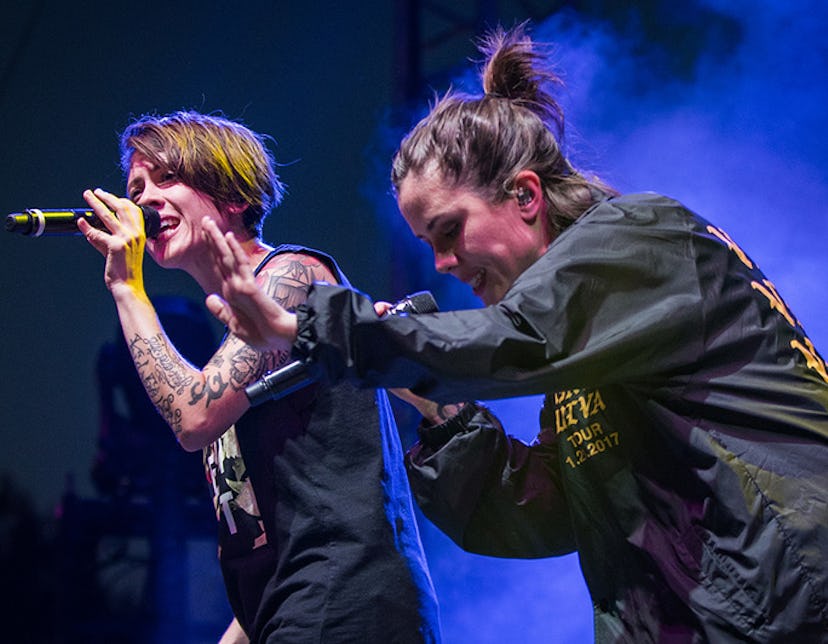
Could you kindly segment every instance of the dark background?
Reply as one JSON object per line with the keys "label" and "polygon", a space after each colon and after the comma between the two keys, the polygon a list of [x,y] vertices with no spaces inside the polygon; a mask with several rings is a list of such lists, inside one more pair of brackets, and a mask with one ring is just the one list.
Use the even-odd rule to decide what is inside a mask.
{"label": "dark background", "polygon": [[[28,208],[81,207],[83,189],[98,186],[120,194],[124,185],[117,166],[117,134],[135,115],[184,109],[220,112],[272,137],[289,195],[264,226],[267,241],[304,243],[332,252],[357,286],[377,298],[392,299],[422,287],[435,291],[442,308],[475,305],[463,289],[432,277],[429,257],[409,239],[388,193],[387,166],[397,141],[436,92],[467,83],[472,37],[486,25],[533,19],[536,35],[557,43],[556,57],[568,86],[561,98],[569,114],[569,153],[624,191],[655,190],[678,198],[729,232],[769,275],[819,347],[828,345],[824,286],[828,144],[825,116],[828,50],[822,30],[828,12],[819,1],[763,2],[705,0],[676,4],[657,0],[557,2],[257,2],[237,3],[169,2],[72,4],[43,0],[0,8],[0,215]],[[2,560],[15,562],[4,577],[4,600],[33,641],[67,638],[69,616],[51,608],[63,585],[60,512],[66,510],[67,491],[84,500],[102,497],[90,478],[100,432],[99,387],[94,373],[101,346],[118,338],[114,307],[102,281],[102,258],[80,238],[26,238],[0,233],[3,393],[0,397]],[[538,562],[507,562],[465,555],[425,522],[421,526],[441,604],[446,642],[532,641],[577,642],[591,641],[590,607],[574,557]],[[180,534],[186,556],[178,615],[194,626],[182,641],[215,641],[226,613],[209,533]],[[96,558],[116,563],[105,573],[122,580],[114,591],[111,579],[98,581],[112,614],[135,612],[136,597],[157,591],[146,571],[158,553],[128,532],[96,543]],[[148,258],[146,281],[151,297],[177,293],[201,303],[203,295],[186,275],[159,271]],[[531,440],[539,401],[532,399],[497,403],[512,432]],[[85,641],[131,641],[113,630]],[[412,442],[409,417],[401,416],[404,444]],[[87,532],[106,533],[96,522]]]}

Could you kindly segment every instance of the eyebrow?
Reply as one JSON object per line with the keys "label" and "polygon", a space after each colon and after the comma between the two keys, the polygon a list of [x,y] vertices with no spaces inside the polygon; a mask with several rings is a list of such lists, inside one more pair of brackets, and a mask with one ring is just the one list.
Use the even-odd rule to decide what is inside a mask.
{"label": "eyebrow", "polygon": [[441,220],[450,215],[449,213],[441,213],[443,212],[437,214],[427,222],[426,227],[426,231],[430,232],[439,224]]}
{"label": "eyebrow", "polygon": [[[159,169],[161,166],[148,158],[144,157],[146,160],[147,171],[151,174]],[[137,183],[143,183],[144,181],[143,177],[138,176],[128,181],[127,186],[127,195],[131,189],[135,187]]]}

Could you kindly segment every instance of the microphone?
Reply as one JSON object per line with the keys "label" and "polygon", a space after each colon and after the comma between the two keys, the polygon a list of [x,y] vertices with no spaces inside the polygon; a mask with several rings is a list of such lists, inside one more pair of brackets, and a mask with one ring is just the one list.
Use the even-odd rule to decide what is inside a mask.
{"label": "microphone", "polygon": [[[259,380],[246,387],[245,391],[251,406],[257,406],[269,400],[278,400],[292,393],[313,383],[314,379],[307,371],[305,364],[301,361],[295,361],[277,370],[269,373]],[[432,294],[427,291],[421,291],[407,296],[392,306],[384,316],[429,313],[438,311],[438,306]]]}
{"label": "microphone", "polygon": [[[7,215],[5,222],[6,231],[19,233],[28,236],[39,237],[45,235],[76,235],[80,234],[76,223],[78,219],[84,218],[94,227],[101,230],[106,230],[105,225],[91,209],[58,209],[50,210],[28,209],[20,213],[14,213]],[[155,208],[148,206],[139,206],[144,216],[144,224],[147,237],[152,238],[156,237],[160,228],[160,215]]]}

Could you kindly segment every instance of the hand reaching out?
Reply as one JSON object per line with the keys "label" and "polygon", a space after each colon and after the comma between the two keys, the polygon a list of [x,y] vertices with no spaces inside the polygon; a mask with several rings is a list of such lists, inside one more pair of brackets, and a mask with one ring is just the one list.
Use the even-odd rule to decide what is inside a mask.
{"label": "hand reaching out", "polygon": [[222,276],[221,296],[213,293],[206,298],[206,305],[211,313],[227,326],[230,331],[248,344],[261,350],[286,351],[298,335],[296,317],[272,299],[258,286],[244,251],[232,233],[223,234],[210,218],[204,218],[203,223],[205,239]]}
{"label": "hand reaching out", "polygon": [[465,403],[444,404],[440,404],[412,393],[409,389],[399,388],[394,388],[387,390],[398,398],[411,405],[418,411],[429,424],[436,426],[445,422],[457,414],[465,405]]}
{"label": "hand reaching out", "polygon": [[[211,313],[227,326],[230,331],[252,346],[260,349],[281,350],[289,349],[297,334],[296,317],[266,295],[257,284],[247,258],[238,242],[230,231],[223,235],[211,219],[205,217],[203,224],[206,241],[222,275],[221,297],[216,294],[209,295],[206,304]],[[431,424],[440,424],[458,412],[463,404],[441,405],[416,395],[406,389],[391,389],[392,393],[415,407]],[[378,315],[384,315],[393,306],[386,302],[377,302],[374,306]]]}
{"label": "hand reaching out", "polygon": [[[424,417],[426,421],[433,425],[440,425],[458,413],[463,407],[465,403],[461,403],[442,405],[430,400],[417,395],[405,388],[394,388],[387,390],[401,400],[411,405]],[[374,309],[378,316],[382,316],[389,312],[394,306],[390,302],[378,301],[374,303]]]}

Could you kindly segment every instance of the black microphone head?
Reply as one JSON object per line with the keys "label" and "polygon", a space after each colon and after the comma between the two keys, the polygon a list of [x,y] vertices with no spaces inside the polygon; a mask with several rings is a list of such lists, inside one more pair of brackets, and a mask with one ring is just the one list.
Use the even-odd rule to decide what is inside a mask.
{"label": "black microphone head", "polygon": [[421,291],[410,295],[406,298],[410,303],[410,312],[417,314],[437,312],[439,308],[436,301],[431,292],[427,291]]}
{"label": "black microphone head", "polygon": [[143,213],[145,226],[145,233],[148,238],[154,238],[157,236],[160,229],[160,214],[156,209],[150,206],[140,206]]}
{"label": "black microphone head", "polygon": [[407,296],[395,304],[388,312],[389,315],[406,314],[417,314],[437,312],[439,308],[432,294],[428,291],[420,291]]}

